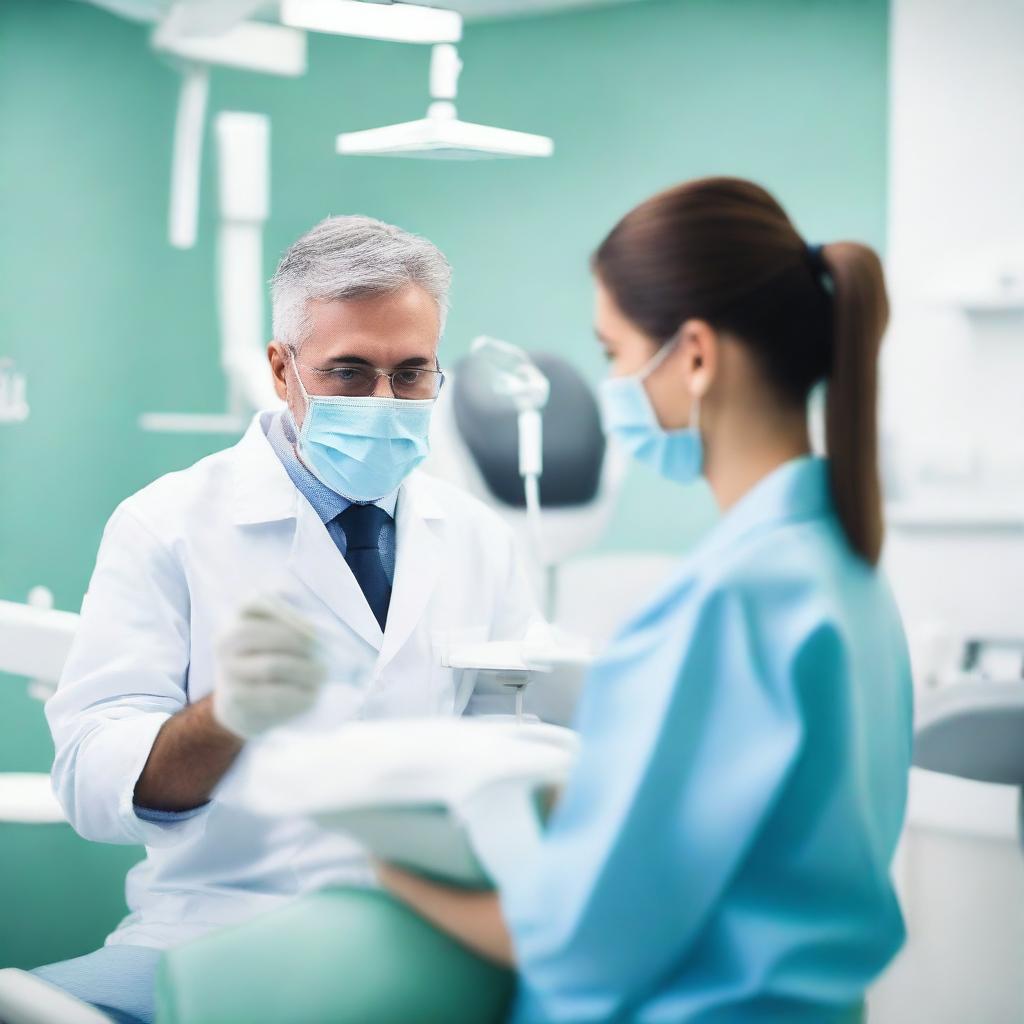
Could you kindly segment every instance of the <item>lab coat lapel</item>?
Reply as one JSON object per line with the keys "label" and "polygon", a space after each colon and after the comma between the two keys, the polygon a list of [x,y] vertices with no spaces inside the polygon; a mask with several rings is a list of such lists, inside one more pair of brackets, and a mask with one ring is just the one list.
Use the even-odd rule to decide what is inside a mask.
{"label": "lab coat lapel", "polygon": [[442,543],[438,535],[443,510],[419,473],[414,473],[406,482],[399,493],[396,524],[397,560],[393,587],[379,663],[382,667],[396,655],[422,620],[441,571],[442,559]]}
{"label": "lab coat lapel", "polygon": [[231,480],[231,517],[236,525],[245,526],[272,522],[294,518],[299,494],[268,441],[265,433],[274,412],[264,411],[255,415],[243,437],[228,453],[228,463]]}
{"label": "lab coat lapel", "polygon": [[298,502],[295,536],[290,556],[290,566],[295,575],[329,607],[343,621],[376,650],[380,650],[383,638],[380,628],[349,566],[335,545],[326,528],[308,502],[302,500]]}
{"label": "lab coat lapel", "polygon": [[239,525],[250,525],[295,518],[295,532],[289,558],[289,569],[339,618],[376,650],[380,651],[383,635],[347,563],[309,502],[300,496],[267,440],[266,433],[272,412],[264,412],[255,416],[247,432],[233,451],[233,521]]}

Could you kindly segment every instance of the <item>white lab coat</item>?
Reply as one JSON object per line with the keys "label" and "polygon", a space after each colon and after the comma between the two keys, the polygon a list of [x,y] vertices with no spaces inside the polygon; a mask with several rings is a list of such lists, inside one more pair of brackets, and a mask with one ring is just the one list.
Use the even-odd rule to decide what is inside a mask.
{"label": "white lab coat", "polygon": [[133,791],[160,726],[174,713],[211,692],[215,681],[215,641],[243,601],[269,589],[285,594],[319,629],[343,712],[353,719],[461,714],[473,698],[474,675],[442,667],[442,649],[448,643],[520,638],[537,616],[534,599],[517,560],[509,531],[493,511],[452,486],[417,471],[400,488],[396,513],[397,566],[386,629],[383,635],[347,564],[309,503],[298,493],[266,439],[264,413],[235,446],[156,481],[119,505],[107,526],[83,606],[80,626],[59,686],[46,709],[56,748],[53,789],[76,831],[91,841],[147,845],[148,858],[129,872],[126,896],[131,913],[106,941],[164,947],[274,907],[290,897],[331,884],[371,880],[367,865],[356,846],[305,821],[262,819],[214,799],[192,818],[166,823],[144,822],[133,810]]}

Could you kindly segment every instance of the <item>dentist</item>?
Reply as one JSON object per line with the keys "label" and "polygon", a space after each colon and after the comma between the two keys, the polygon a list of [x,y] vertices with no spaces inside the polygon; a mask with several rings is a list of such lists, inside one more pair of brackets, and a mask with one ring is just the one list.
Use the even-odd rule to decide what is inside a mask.
{"label": "dentist", "polygon": [[37,970],[41,977],[125,1021],[151,1021],[153,974],[160,950],[327,885],[369,881],[373,876],[356,846],[303,821],[271,822],[218,803],[215,789],[248,739],[313,707],[326,683],[343,718],[457,714],[480,709],[472,675],[444,668],[439,654],[448,642],[520,638],[537,614],[516,558],[510,534],[495,514],[469,496],[415,470],[426,456],[432,407],[444,380],[437,353],[447,307],[450,269],[440,250],[424,239],[366,217],[332,217],[313,228],[285,253],[272,282],[274,340],[267,347],[271,372],[285,411],[259,413],[237,445],[156,481],[119,505],[106,528],[73,649],[47,713],[55,744],[54,789],[72,825],[87,840],[146,845],[148,856],[127,875],[128,916],[96,953]]}

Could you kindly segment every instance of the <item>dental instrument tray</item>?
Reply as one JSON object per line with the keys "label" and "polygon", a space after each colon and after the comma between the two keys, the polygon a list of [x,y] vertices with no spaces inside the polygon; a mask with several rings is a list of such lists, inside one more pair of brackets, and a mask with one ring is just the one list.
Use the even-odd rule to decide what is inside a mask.
{"label": "dental instrument tray", "polygon": [[550,672],[560,666],[587,666],[594,655],[586,638],[571,636],[560,631],[549,636],[550,626],[544,630],[529,634],[524,641],[493,641],[455,644],[445,650],[442,656],[442,664],[451,668],[508,673]]}

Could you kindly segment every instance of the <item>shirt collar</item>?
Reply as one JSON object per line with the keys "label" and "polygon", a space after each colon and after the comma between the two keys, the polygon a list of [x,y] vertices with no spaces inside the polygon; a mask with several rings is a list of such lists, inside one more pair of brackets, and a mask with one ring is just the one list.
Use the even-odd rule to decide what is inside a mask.
{"label": "shirt collar", "polygon": [[732,544],[749,533],[785,522],[818,518],[834,514],[828,459],[808,455],[788,461],[764,477],[724,515],[695,553],[700,558]]}
{"label": "shirt collar", "polygon": [[[285,410],[273,416],[266,428],[268,441],[296,488],[306,499],[324,524],[329,523],[353,504],[349,499],[332,490],[310,471],[297,454],[294,425],[289,412]],[[398,489],[373,502],[394,518],[397,504]]]}

